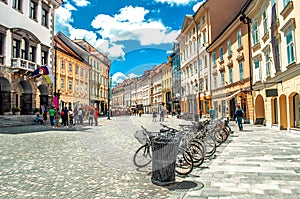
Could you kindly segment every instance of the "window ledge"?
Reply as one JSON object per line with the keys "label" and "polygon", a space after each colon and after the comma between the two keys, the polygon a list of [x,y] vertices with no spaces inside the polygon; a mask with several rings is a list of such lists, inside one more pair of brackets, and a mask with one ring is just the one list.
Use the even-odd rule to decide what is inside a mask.
{"label": "window ledge", "polygon": [[287,18],[288,15],[290,14],[294,7],[293,5],[293,1],[291,0],[285,7],[280,14],[282,16],[283,16],[284,19]]}
{"label": "window ledge", "polygon": [[253,46],[252,47],[253,52],[254,52],[261,48],[261,46],[260,42],[258,42]]}
{"label": "window ledge", "polygon": [[238,52],[242,50],[243,50],[243,46],[240,46],[237,50]]}
{"label": "window ledge", "polygon": [[266,32],[264,36],[262,38],[264,42],[265,44],[266,42],[269,38],[269,32]]}

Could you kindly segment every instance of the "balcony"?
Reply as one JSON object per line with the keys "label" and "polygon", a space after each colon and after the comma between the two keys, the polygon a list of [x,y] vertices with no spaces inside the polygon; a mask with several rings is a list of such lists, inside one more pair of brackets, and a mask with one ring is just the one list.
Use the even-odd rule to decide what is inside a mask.
{"label": "balcony", "polygon": [[38,67],[39,67],[41,66],[35,63],[24,59],[18,58],[12,58],[12,68],[15,69],[20,69],[32,72]]}

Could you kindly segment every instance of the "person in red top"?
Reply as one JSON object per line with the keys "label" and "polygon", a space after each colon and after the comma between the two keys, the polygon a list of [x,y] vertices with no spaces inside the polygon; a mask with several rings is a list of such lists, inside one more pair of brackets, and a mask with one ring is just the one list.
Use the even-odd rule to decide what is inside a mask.
{"label": "person in red top", "polygon": [[99,114],[98,109],[96,106],[94,113],[95,126],[98,126],[98,118]]}

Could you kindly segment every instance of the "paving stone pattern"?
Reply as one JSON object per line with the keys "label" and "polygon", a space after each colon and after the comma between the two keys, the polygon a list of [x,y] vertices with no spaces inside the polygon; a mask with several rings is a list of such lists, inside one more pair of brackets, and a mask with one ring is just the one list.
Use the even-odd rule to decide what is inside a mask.
{"label": "paving stone pattern", "polygon": [[[232,128],[236,131],[228,140],[218,148],[214,157],[206,160],[200,168],[195,168],[188,177],[176,176],[176,184],[164,187],[153,185],[150,180],[151,166],[140,170],[136,169],[132,162],[133,153],[141,144],[132,136],[135,130],[140,129],[141,124],[151,131],[158,131],[160,122],[151,122],[151,115],[142,115],[142,117],[133,116],[129,117],[114,117],[110,120],[103,118],[98,122],[102,125],[97,127],[69,128],[52,129],[48,127],[42,128],[43,132],[34,132],[38,130],[34,125],[19,127],[7,127],[8,121],[5,128],[0,125],[0,198],[175,198],[289,198],[300,198],[300,156],[299,152],[300,144],[300,133],[288,133],[284,131],[276,131],[262,126],[246,125],[243,132],[237,131],[237,127],[233,124]],[[164,123],[176,127],[179,123],[190,123],[170,117]],[[19,129],[18,133],[11,133],[17,129]]]}

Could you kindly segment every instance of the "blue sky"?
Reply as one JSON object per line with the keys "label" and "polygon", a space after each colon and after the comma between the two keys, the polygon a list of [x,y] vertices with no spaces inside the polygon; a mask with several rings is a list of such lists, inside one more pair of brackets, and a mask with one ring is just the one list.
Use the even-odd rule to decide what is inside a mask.
{"label": "blue sky", "polygon": [[167,62],[167,58],[181,29],[185,15],[194,13],[203,2],[195,0],[108,0],[66,0],[62,6],[55,11],[56,15],[55,20],[55,33],[60,31],[72,39],[84,39],[97,48],[101,52],[108,55],[112,62],[111,69],[111,73],[114,83],[130,76],[141,75],[145,69],[149,69],[164,62]]}

